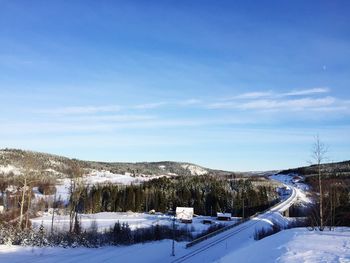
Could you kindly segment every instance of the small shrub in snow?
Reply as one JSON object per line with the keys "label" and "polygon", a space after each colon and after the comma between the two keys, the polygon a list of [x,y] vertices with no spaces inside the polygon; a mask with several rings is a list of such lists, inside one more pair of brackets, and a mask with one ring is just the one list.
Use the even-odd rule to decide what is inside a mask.
{"label": "small shrub in snow", "polygon": [[43,225],[37,230],[32,229],[20,230],[8,224],[4,224],[0,225],[0,244],[15,245],[40,247],[47,246],[56,246],[65,248],[70,247],[85,247],[94,248],[107,245],[112,245],[119,246],[158,240],[174,238],[179,241],[188,240],[192,239],[191,233],[186,229],[177,229],[173,230],[171,227],[167,226],[158,225],[147,228],[142,228],[132,231],[127,223],[120,224],[118,221],[113,228],[104,232],[97,232],[97,225],[93,226],[89,231],[75,233],[63,232],[55,232],[45,233]]}
{"label": "small shrub in snow", "polygon": [[272,227],[270,228],[264,229],[266,228],[256,229],[255,228],[254,239],[256,240],[260,240],[268,236],[272,235],[281,231],[282,229],[282,227],[278,225],[272,225]]}
{"label": "small shrub in snow", "polygon": [[195,237],[198,238],[205,236],[209,234],[225,227],[225,225],[223,224],[215,224],[211,225],[207,230],[202,231],[202,233],[200,233],[200,234]]}

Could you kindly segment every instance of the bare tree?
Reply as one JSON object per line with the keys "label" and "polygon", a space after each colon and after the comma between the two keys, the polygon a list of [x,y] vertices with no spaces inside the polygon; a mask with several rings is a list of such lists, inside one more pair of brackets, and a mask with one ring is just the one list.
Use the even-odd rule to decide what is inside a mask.
{"label": "bare tree", "polygon": [[84,189],[83,185],[82,174],[83,176],[83,171],[80,167],[78,163],[74,161],[72,161],[71,166],[69,170],[70,182],[70,204],[69,209],[70,223],[69,232],[73,232],[75,224],[75,220],[77,220],[78,207],[81,196]]}
{"label": "bare tree", "polygon": [[54,219],[56,207],[57,206],[56,203],[56,196],[57,192],[55,192],[54,197],[52,204],[52,213],[51,228],[51,233],[53,233],[54,227]]}
{"label": "bare tree", "polygon": [[321,141],[318,135],[315,138],[315,140],[312,148],[312,152],[311,156],[314,164],[316,164],[317,168],[318,177],[319,189],[319,216],[320,222],[319,229],[322,231],[324,228],[324,216],[323,197],[322,180],[322,176],[321,165],[326,159],[326,155],[328,151],[328,147]]}
{"label": "bare tree", "polygon": [[337,199],[337,188],[335,183],[334,182],[330,182],[330,184],[328,184],[328,196],[330,208],[329,214],[327,220],[329,223],[329,230],[335,229],[334,228],[336,224],[335,220],[336,216],[336,208],[338,204]]}
{"label": "bare tree", "polygon": [[[20,210],[20,215],[18,224],[19,228],[23,227],[24,209],[26,202],[26,198],[27,200],[27,214],[29,210],[31,205],[31,201],[32,187],[33,183],[38,180],[35,177],[36,173],[36,169],[38,165],[37,161],[30,155],[29,154],[25,156],[24,157],[24,171],[23,173],[18,179],[21,185],[21,192]],[[28,224],[28,218],[26,221],[25,227],[27,228]]]}
{"label": "bare tree", "polygon": [[32,185],[35,181],[36,180],[32,180],[28,182],[26,183],[28,183],[27,200],[28,200],[26,216],[25,227],[25,229],[27,229],[29,224],[29,220],[31,209],[31,203],[32,191],[33,185]]}
{"label": "bare tree", "polygon": [[20,216],[18,224],[19,229],[20,228],[22,228],[23,215],[25,200],[25,196],[27,188],[27,177],[26,175],[22,176],[24,177],[19,180],[22,186],[21,189],[22,192],[20,204]]}
{"label": "bare tree", "polygon": [[2,199],[2,202],[5,209],[6,210],[7,206],[6,208],[7,199],[6,201],[6,196],[5,192],[8,186],[8,181],[4,174],[1,174],[0,177],[0,191]]}

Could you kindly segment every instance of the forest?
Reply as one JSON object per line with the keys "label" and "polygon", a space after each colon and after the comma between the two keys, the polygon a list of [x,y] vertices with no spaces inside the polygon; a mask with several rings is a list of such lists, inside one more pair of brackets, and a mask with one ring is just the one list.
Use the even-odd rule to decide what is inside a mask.
{"label": "forest", "polygon": [[[327,177],[323,178],[322,187],[323,185],[323,191],[324,212],[325,224],[332,227],[339,226],[350,226],[350,199],[349,195],[350,183],[350,178],[343,176],[339,177],[335,172],[332,176],[330,173]],[[318,180],[316,176],[309,176],[306,181],[316,193],[319,189]],[[318,205],[319,207],[319,200],[315,198],[317,202],[312,208],[309,216],[317,219],[317,217],[313,217],[314,213],[319,213]]]}
{"label": "forest", "polygon": [[177,206],[193,207],[195,214],[212,216],[216,216],[216,212],[228,212],[235,216],[249,216],[266,208],[277,201],[278,197],[275,190],[271,187],[263,186],[253,186],[251,180],[247,179],[241,179],[229,180],[212,176],[198,176],[194,177],[180,176],[179,177],[169,178],[164,177],[136,185],[112,185],[114,184],[86,186],[80,193],[79,201],[77,208],[80,213],[117,212],[124,212],[128,211],[141,212],[147,212],[151,210],[164,213],[174,211]]}

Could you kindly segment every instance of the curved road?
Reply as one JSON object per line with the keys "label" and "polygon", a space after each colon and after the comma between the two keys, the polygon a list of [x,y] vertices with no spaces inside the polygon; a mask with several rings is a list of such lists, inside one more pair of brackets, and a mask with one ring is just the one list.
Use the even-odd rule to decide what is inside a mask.
{"label": "curved road", "polygon": [[283,220],[283,217],[275,214],[278,213],[283,212],[291,206],[297,200],[297,192],[294,186],[289,186],[292,190],[291,195],[285,200],[272,207],[267,211],[254,217],[238,226],[228,230],[185,250],[187,253],[178,255],[172,262],[174,263],[185,262],[198,262],[203,263],[216,261],[231,251],[240,247],[247,243],[252,241],[255,230],[265,224],[271,224],[271,220]]}

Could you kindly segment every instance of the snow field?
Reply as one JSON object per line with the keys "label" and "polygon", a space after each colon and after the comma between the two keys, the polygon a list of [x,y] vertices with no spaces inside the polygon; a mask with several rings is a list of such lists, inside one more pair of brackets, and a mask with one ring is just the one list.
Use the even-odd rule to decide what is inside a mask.
{"label": "snow field", "polygon": [[[135,212],[102,212],[104,213],[88,214],[83,214],[79,215],[82,229],[88,230],[91,226],[93,222],[96,222],[99,231],[103,231],[112,227],[119,221],[121,223],[127,223],[132,231],[139,228],[146,228],[157,225],[172,226],[172,217],[167,215],[161,214],[133,213]],[[177,228],[186,228],[195,235],[197,235],[208,229],[212,225],[201,223],[205,219],[211,219],[216,224],[234,224],[239,219],[234,217],[232,221],[219,221],[209,217],[201,216],[193,217],[193,223],[189,224],[181,223],[177,221],[176,224]],[[51,227],[52,214],[46,213],[42,216],[31,220],[33,227],[38,229],[42,223],[46,229],[50,231]],[[67,231],[69,228],[69,215],[55,215],[54,220],[54,228],[59,231]]]}
{"label": "snow field", "polygon": [[216,262],[224,263],[235,262],[257,263],[264,262],[280,262],[297,263],[302,262],[315,263],[350,262],[350,228],[339,228],[334,231],[325,231],[321,232],[317,231],[309,231],[304,228],[296,228],[282,231],[274,235],[265,238],[257,242],[253,242],[247,246],[234,251]]}

